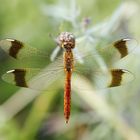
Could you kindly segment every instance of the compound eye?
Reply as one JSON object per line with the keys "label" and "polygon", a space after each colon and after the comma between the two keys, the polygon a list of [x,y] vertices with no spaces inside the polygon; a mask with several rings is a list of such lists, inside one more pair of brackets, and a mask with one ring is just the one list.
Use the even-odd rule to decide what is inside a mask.
{"label": "compound eye", "polygon": [[63,48],[67,48],[67,44],[65,42],[63,45]]}

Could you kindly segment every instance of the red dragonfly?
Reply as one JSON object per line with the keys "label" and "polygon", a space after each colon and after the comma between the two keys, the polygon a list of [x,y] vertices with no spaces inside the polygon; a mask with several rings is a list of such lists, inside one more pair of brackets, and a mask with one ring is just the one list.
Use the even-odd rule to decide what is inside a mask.
{"label": "red dragonfly", "polygon": [[[42,77],[42,76],[48,80],[48,75],[54,75],[51,73],[59,71],[58,72],[58,73],[64,71],[65,75],[64,94],[64,114],[67,124],[70,117],[71,97],[71,77],[73,72],[75,71],[78,58],[73,54],[73,50],[75,49],[76,44],[75,37],[72,33],[68,32],[61,32],[57,38],[57,42],[58,46],[64,50],[63,53],[63,59],[62,57],[63,62],[58,66],[61,67],[61,71],[56,65],[56,69],[55,69],[48,71],[43,71],[43,73],[39,76]],[[0,48],[4,50],[8,55],[18,60],[23,59],[26,57],[32,57],[32,55],[42,55],[45,53],[41,53],[41,51],[35,48],[30,47],[26,45],[22,42],[15,39],[5,39],[0,41]],[[17,69],[13,69],[6,72],[2,77],[3,80],[7,82],[11,83],[17,86],[22,87],[40,90],[43,90],[38,87],[39,86],[35,86],[30,83],[30,80],[33,75],[37,74],[40,69],[30,68],[19,68]],[[129,81],[130,81],[130,76],[132,79],[133,75],[131,72],[123,69],[111,69],[104,73],[104,76],[106,79],[104,83],[105,84],[104,87],[114,87],[119,86]],[[121,39],[117,41],[116,41],[107,49],[106,50],[111,52],[114,57],[116,52],[120,55],[120,59],[123,58],[128,55],[130,51],[132,51],[135,46],[137,45],[130,43],[135,41],[128,39]],[[85,54],[83,58],[89,56]],[[63,65],[63,70],[62,68]]]}

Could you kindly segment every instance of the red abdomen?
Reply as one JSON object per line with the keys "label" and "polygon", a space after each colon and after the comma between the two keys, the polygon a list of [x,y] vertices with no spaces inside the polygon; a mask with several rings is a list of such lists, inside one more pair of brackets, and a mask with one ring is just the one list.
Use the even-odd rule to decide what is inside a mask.
{"label": "red abdomen", "polygon": [[64,93],[64,114],[66,121],[67,124],[70,116],[71,101],[71,72],[66,72],[65,86]]}

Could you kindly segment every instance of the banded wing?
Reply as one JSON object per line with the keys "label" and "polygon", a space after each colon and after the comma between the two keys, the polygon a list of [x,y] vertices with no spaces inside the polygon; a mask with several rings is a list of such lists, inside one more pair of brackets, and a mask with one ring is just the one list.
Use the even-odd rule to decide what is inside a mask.
{"label": "banded wing", "polygon": [[[48,85],[59,78],[64,81],[64,76],[63,69],[58,70],[52,69],[48,70],[44,70],[31,68],[25,68],[23,69],[14,69],[6,72],[2,77],[3,80],[7,82],[16,86],[38,90],[44,90],[47,86],[45,85]],[[130,72],[124,69],[112,69],[106,72],[96,72],[98,71],[93,72],[94,74],[95,85],[94,86],[100,89],[105,88],[116,87],[127,83],[133,80],[134,79],[134,75]],[[74,73],[72,78],[76,78],[77,74],[78,73]],[[81,85],[81,88],[83,88],[84,85]],[[88,90],[87,88],[86,90]]]}
{"label": "banded wing", "polygon": [[[133,79],[134,81],[134,74],[129,71],[125,69],[112,69],[105,71],[103,71],[95,70],[89,72],[91,73],[85,77],[88,79],[88,81],[93,81],[90,83],[93,83],[93,87],[97,89],[102,89],[116,87],[124,85],[132,81]],[[82,76],[84,75],[82,74],[86,74],[82,72],[75,72],[77,73],[73,73],[72,80],[79,77],[84,78],[86,78]],[[80,84],[80,89],[87,90],[89,90],[84,87],[84,84],[83,86],[80,80],[78,84],[79,86]]]}
{"label": "banded wing", "polygon": [[[105,56],[109,57],[113,59],[117,62],[117,60],[121,59],[125,57],[131,53],[137,46],[137,41],[133,39],[129,39],[125,38],[126,39],[121,39],[115,42],[107,48],[106,48],[107,50],[105,54]],[[123,69],[112,69],[108,71],[109,82],[107,83],[108,85],[106,86],[110,87],[114,87],[122,85],[131,81],[134,79],[134,75],[130,71]],[[107,82],[105,81],[104,81],[105,83]]]}
{"label": "banded wing", "polygon": [[109,45],[110,46],[104,49],[107,49],[108,53],[112,54],[112,52],[115,56],[115,54],[119,56],[119,58],[122,58],[126,56],[135,49],[137,45],[137,41],[134,39],[125,38],[123,39],[118,40],[113,43]]}
{"label": "banded wing", "polygon": [[5,40],[1,40],[0,43],[0,48],[5,51],[5,53],[12,57],[12,58],[20,60],[21,59],[23,59],[27,57],[37,56],[42,57],[47,57],[46,54],[47,53],[45,53],[42,51],[41,51],[38,49],[25,44],[22,42],[18,40],[14,39],[3,39]]}
{"label": "banded wing", "polygon": [[58,78],[63,77],[63,70],[61,69],[57,70],[52,68],[48,69],[48,68],[43,70],[35,68],[25,68],[21,69],[15,69],[7,71],[2,77],[3,80],[7,82],[16,86],[27,88],[38,90],[43,90],[50,85],[51,85],[51,83],[58,79]]}
{"label": "banded wing", "polygon": [[[11,83],[17,86],[29,88],[34,89],[41,90],[45,88],[46,83],[50,83],[51,79],[55,79],[55,77],[60,76],[63,72],[63,66],[62,59],[60,59],[59,63],[58,61],[54,62],[53,67],[50,68],[46,70],[41,71],[40,69],[27,68],[10,70],[3,75],[3,80],[9,83]],[[112,87],[119,86],[128,82],[132,80],[134,76],[133,75],[132,73],[126,70],[122,69],[112,69],[105,72],[104,72],[97,70],[97,71],[92,68],[92,72],[93,72],[95,78],[95,82],[100,83],[98,88],[108,87]],[[38,50],[34,48],[26,46],[25,44],[20,41],[11,39],[7,39],[5,40],[1,40],[0,43],[0,47],[10,56],[16,59],[21,59],[34,55],[39,55],[44,56],[44,54]],[[113,45],[108,48],[110,49],[104,49],[108,51],[106,52],[105,50],[105,55],[110,56],[106,54],[109,53],[111,57],[115,55],[117,52],[120,56],[120,58],[122,58],[128,55],[136,46],[135,47],[136,42],[134,40],[128,39],[121,39],[113,44]],[[83,59],[88,60],[89,62],[89,58],[87,55],[82,55]],[[81,71],[81,69],[79,68],[75,68],[75,71]],[[89,68],[85,68],[85,70],[89,70]],[[90,61],[92,61],[93,57],[90,57],[92,58]],[[76,58],[77,62],[78,58]],[[84,72],[80,72],[81,74]],[[38,82],[34,81],[39,81],[39,84]],[[89,56],[93,56],[91,55],[90,55]]]}
{"label": "banded wing", "polygon": [[[46,84],[48,84],[53,80],[56,78],[57,80],[57,76],[62,75],[63,67],[63,63],[61,57],[58,59],[52,64],[45,69],[43,70],[39,68],[19,68],[10,70],[5,73],[2,77],[3,80],[7,82],[16,86],[34,89],[37,90],[42,90],[44,89]],[[0,41],[0,48],[7,54],[11,57],[15,59],[20,60],[25,60],[25,57],[27,62],[28,58],[30,62],[32,56],[35,56],[32,58],[34,62],[36,59],[34,61],[34,57],[35,58],[41,57],[41,60],[44,61],[44,58],[50,59],[48,54],[43,52],[36,48],[34,48],[18,40],[12,39],[6,39]],[[42,58],[43,56],[43,60]],[[22,62],[23,63],[22,61],[20,63]]]}
{"label": "banded wing", "polygon": [[[90,60],[92,60],[98,57],[103,57],[104,60],[107,66],[110,66],[110,62],[113,61],[113,63],[116,62],[121,59],[127,56],[128,55],[137,47],[138,43],[135,39],[125,38],[116,41],[112,43],[105,43],[106,41],[98,43],[96,42],[95,41],[96,45],[89,41],[86,42],[85,40],[80,42],[79,40],[77,45],[78,51],[78,56],[77,54],[75,55],[76,59],[82,58],[80,59],[83,61],[85,61],[85,58],[89,60],[88,58],[90,58]],[[87,61],[86,63],[88,63]]]}
{"label": "banded wing", "polygon": [[[102,49],[102,48],[97,50],[98,54],[94,52],[91,51],[90,54],[84,57],[83,56],[85,65],[88,64],[86,68],[79,67],[75,70],[79,73],[81,73],[80,71],[84,71],[82,72],[84,74],[89,76],[89,78],[94,79],[94,83],[95,83],[97,88],[101,88],[112,87],[120,86],[129,82],[133,80],[134,79],[134,75],[130,71],[123,69],[117,69],[111,68],[113,69],[107,69],[101,70],[97,61],[95,60],[98,56],[99,54],[99,57],[103,57],[103,60],[107,59],[106,60],[105,62],[106,66],[109,66],[110,60],[114,62],[116,62],[121,59],[125,57],[131,53],[137,46],[138,44],[136,40],[132,39],[120,39],[111,44],[107,47]],[[86,70],[88,71],[89,73],[86,72]],[[83,52],[82,54],[82,55],[84,56]],[[91,69],[92,66],[92,71]],[[84,70],[85,69],[86,69],[85,71]]]}
{"label": "banded wing", "polygon": [[96,78],[95,82],[97,87],[99,88],[103,88],[110,87],[108,88],[120,86],[125,84],[133,80],[134,78],[134,77],[133,73],[129,72],[128,70],[122,69],[112,69],[106,72],[102,73],[99,74],[100,78],[101,77],[100,81],[98,78],[98,74],[96,75],[95,76],[95,80]]}
{"label": "banded wing", "polygon": [[[110,46],[103,49],[100,50],[102,51],[99,51],[100,54],[105,57],[109,59],[112,59],[113,62],[116,62],[121,59],[125,57],[131,53],[137,46],[137,41],[135,39],[131,39],[125,38],[126,39],[121,39],[116,41],[110,45]],[[107,61],[106,63],[108,63]]]}
{"label": "banded wing", "polygon": [[[37,56],[49,58],[49,56],[52,56],[45,53],[36,48],[31,47],[18,40],[14,39],[5,39],[0,41],[0,48],[4,50],[8,55],[16,59],[21,60],[19,59],[24,59],[26,57]],[[112,58],[118,56],[118,59],[122,58],[128,55],[137,45],[137,41],[133,39],[120,39],[112,44],[108,47],[104,48],[97,48],[97,50],[99,53],[100,54],[101,52],[101,55]],[[75,54],[77,61],[79,58],[79,56],[82,58],[83,58],[96,55],[97,53],[92,50],[90,50],[86,51],[86,47],[84,50],[83,47],[81,52],[80,50],[80,53],[77,50]],[[81,55],[78,55],[76,54],[78,53]],[[76,47],[75,51],[77,49]]]}

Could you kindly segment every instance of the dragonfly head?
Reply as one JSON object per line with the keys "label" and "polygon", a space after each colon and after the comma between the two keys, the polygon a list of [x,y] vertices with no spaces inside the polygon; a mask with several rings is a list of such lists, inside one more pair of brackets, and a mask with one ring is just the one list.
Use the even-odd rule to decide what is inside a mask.
{"label": "dragonfly head", "polygon": [[57,39],[58,43],[59,46],[67,50],[73,49],[75,46],[75,38],[73,34],[69,32],[62,32],[58,37]]}

